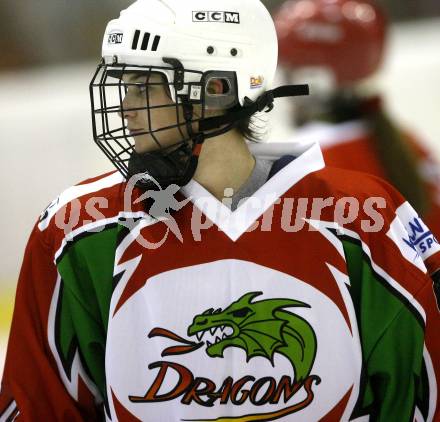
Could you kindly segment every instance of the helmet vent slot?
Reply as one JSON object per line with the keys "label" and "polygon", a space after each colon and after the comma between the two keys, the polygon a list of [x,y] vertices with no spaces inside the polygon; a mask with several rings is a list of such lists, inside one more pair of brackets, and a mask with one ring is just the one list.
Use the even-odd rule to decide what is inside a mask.
{"label": "helmet vent slot", "polygon": [[144,51],[148,49],[148,46],[151,34],[147,32],[144,35],[141,47],[141,50],[145,50]]}
{"label": "helmet vent slot", "polygon": [[137,49],[139,39],[140,35],[140,30],[136,30],[134,36],[132,44],[132,48],[133,50]]}
{"label": "helmet vent slot", "polygon": [[[145,32],[143,36],[142,41],[140,45],[140,49],[143,51],[147,51],[149,49],[150,41],[152,35],[148,32]],[[132,47],[133,50],[137,50],[139,47],[139,41],[141,33],[141,31],[136,29],[133,40]],[[151,45],[151,51],[157,51],[160,41],[161,37],[159,35],[155,35],[153,41]]]}
{"label": "helmet vent slot", "polygon": [[156,35],[154,39],[152,47],[152,51],[157,51],[158,46],[159,46],[160,39],[161,37],[157,35]]}

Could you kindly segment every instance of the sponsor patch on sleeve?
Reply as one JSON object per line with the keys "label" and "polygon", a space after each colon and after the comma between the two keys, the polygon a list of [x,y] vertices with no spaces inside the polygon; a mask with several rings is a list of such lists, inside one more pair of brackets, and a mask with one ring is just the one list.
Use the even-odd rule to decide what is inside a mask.
{"label": "sponsor patch on sleeve", "polygon": [[440,246],[438,241],[430,230],[409,203],[406,202],[396,210],[396,217],[391,224],[387,235],[398,247],[402,253],[403,257],[426,273],[426,267],[424,262],[436,253],[440,251]]}

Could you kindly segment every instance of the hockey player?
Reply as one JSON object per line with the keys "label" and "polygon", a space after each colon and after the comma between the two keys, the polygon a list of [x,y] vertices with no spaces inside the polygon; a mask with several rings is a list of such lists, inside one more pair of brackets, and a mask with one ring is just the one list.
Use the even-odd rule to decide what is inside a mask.
{"label": "hockey player", "polygon": [[274,18],[279,39],[280,62],[290,80],[301,79],[312,72],[316,75],[316,85],[312,95],[298,104],[295,113],[295,125],[299,127],[294,137],[297,141],[311,139],[319,141],[327,164],[349,169],[367,172],[388,180],[402,193],[424,218],[435,234],[440,237],[440,166],[431,152],[410,133],[400,130],[387,114],[380,96],[374,95],[363,87],[363,82],[376,72],[383,60],[387,36],[387,22],[382,10],[371,0],[338,0],[330,2],[324,0],[288,1],[282,5]]}
{"label": "hockey player", "polygon": [[331,421],[368,419],[386,421],[432,420],[439,416],[437,390],[440,352],[437,337],[439,315],[432,278],[440,268],[440,246],[410,205],[390,185],[372,176],[326,167],[318,144],[247,144],[242,135],[255,136],[258,113],[269,110],[275,97],[304,92],[303,87],[270,88],[276,65],[276,33],[270,16],[259,0],[187,0],[139,0],[107,25],[103,45],[103,59],[91,83],[92,114],[95,140],[119,171],[84,181],[66,190],[44,211],[30,236],[20,276],[0,400],[1,420],[46,421],[154,421]]}

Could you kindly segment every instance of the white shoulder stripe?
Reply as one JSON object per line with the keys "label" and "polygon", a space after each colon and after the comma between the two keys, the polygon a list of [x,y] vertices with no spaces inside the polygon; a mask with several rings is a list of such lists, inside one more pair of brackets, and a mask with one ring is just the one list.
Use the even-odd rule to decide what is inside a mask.
{"label": "white shoulder stripe", "polygon": [[[5,409],[4,413],[0,415],[0,422],[6,422],[15,420],[19,412],[17,412],[17,405],[15,401],[11,401],[13,402]],[[16,413],[17,413],[15,416],[13,415]]]}
{"label": "white shoulder stripe", "polygon": [[[138,227],[144,227],[152,225],[158,222],[158,221],[145,212],[141,211],[137,212],[121,212],[114,217],[96,221],[80,227],[73,231],[65,234],[63,240],[54,257],[54,262],[55,266],[60,257],[63,253],[67,245],[77,237],[85,233],[98,233],[104,230],[105,227],[109,225],[118,223],[122,225],[127,224],[129,228],[129,223],[121,223],[122,219],[142,219],[143,222],[141,226],[134,224],[135,229],[131,230],[139,230]],[[137,231],[134,238],[138,235]]]}
{"label": "white shoulder stripe", "polygon": [[[327,221],[313,221],[313,226],[322,233],[329,229],[337,230],[340,234],[345,235],[360,242],[363,251],[368,258],[375,273],[379,275],[393,290],[397,292],[408,301],[419,315],[426,325],[426,313],[423,307],[413,295],[373,260],[372,254],[369,246],[363,241],[358,233],[339,225],[335,222]],[[329,239],[329,234],[325,237]],[[335,244],[334,240],[331,244]]]}
{"label": "white shoulder stripe", "polygon": [[63,207],[70,202],[75,199],[91,193],[100,191],[100,190],[114,186],[123,182],[124,178],[118,171],[99,180],[88,184],[72,186],[59,195],[46,209],[42,214],[40,218],[40,222],[37,227],[42,231],[46,230],[53,216]]}
{"label": "white shoulder stripe", "polygon": [[290,141],[293,142],[318,142],[323,150],[339,145],[348,143],[363,137],[369,132],[366,123],[362,120],[354,120],[338,124],[333,124],[322,122],[312,122],[295,131]]}
{"label": "white shoulder stripe", "polygon": [[397,281],[391,277],[388,273],[377,264],[374,262],[371,251],[368,245],[364,242],[362,240],[358,233],[344,228],[342,228],[344,234],[345,234],[360,241],[364,252],[368,257],[370,261],[372,267],[374,271],[388,283],[392,288],[403,296],[413,307],[418,313],[423,320],[426,325],[426,315],[425,311],[423,307],[413,295],[407,290]]}

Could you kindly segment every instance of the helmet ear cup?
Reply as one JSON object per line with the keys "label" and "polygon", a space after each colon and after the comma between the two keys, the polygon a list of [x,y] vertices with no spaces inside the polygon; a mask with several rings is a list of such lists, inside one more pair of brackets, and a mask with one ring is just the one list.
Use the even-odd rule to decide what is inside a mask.
{"label": "helmet ear cup", "polygon": [[201,80],[201,84],[203,88],[203,101],[207,109],[216,110],[224,110],[231,109],[239,104],[238,91],[236,72],[216,71],[207,71],[203,76]]}

